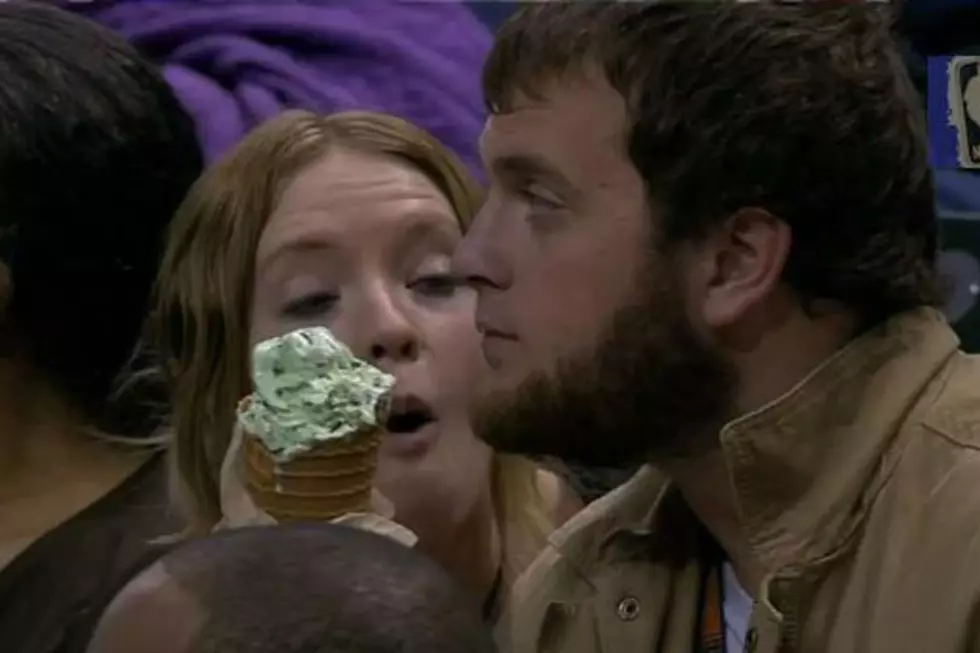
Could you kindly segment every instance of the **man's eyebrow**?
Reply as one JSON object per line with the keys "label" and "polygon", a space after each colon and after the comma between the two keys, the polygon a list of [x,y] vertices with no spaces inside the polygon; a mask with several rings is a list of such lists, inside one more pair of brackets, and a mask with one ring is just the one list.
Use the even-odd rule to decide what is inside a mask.
{"label": "man's eyebrow", "polygon": [[506,155],[493,159],[490,164],[492,169],[498,176],[531,180],[536,179],[555,187],[555,191],[570,193],[575,192],[575,187],[565,175],[546,159],[536,154],[516,154],[512,155]]}

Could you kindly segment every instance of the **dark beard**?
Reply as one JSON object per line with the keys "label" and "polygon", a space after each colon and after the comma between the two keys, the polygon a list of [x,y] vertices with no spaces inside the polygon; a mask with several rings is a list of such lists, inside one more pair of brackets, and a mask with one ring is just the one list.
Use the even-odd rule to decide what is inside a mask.
{"label": "dark beard", "polygon": [[730,410],[736,377],[730,364],[697,336],[685,317],[674,284],[664,285],[664,273],[647,276],[645,299],[619,309],[591,351],[560,361],[554,374],[536,373],[511,392],[487,395],[474,412],[474,429],[478,436],[497,450],[537,457],[553,457],[573,465],[616,467],[698,456],[717,446],[717,430]]}

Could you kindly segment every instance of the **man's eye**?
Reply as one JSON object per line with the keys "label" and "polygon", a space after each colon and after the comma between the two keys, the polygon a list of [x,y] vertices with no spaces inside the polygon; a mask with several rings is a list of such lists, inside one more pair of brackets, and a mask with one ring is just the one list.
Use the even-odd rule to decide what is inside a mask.
{"label": "man's eye", "polygon": [[447,274],[435,274],[420,277],[410,283],[409,288],[424,295],[432,297],[450,297],[457,291],[462,284],[462,282],[458,277]]}
{"label": "man's eye", "polygon": [[519,195],[533,210],[544,211],[553,211],[562,209],[563,205],[557,201],[532,190],[524,188],[519,191]]}
{"label": "man's eye", "polygon": [[336,295],[329,293],[311,293],[289,301],[283,307],[281,311],[284,315],[292,318],[303,319],[315,317],[319,316],[333,308],[338,298]]}

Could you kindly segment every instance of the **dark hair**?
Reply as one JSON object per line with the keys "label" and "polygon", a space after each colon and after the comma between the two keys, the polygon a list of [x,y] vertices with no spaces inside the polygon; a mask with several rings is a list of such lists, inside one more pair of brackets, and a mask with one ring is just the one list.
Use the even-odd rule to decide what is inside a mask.
{"label": "dark hair", "polygon": [[660,237],[666,242],[697,237],[741,208],[761,207],[789,224],[794,240],[783,277],[808,305],[816,298],[842,301],[871,323],[911,307],[942,304],[935,266],[939,242],[921,110],[891,32],[892,17],[887,7],[856,3],[844,7],[716,2],[602,3],[541,3],[522,7],[500,30],[484,71],[484,88],[490,112],[508,112],[516,94],[539,99],[562,75],[582,73],[594,65],[626,100],[630,124],[627,147],[630,159],[645,181],[651,202],[665,213]]}
{"label": "dark hair", "polygon": [[86,19],[41,3],[15,1],[0,3],[0,245],[0,259],[9,269],[14,292],[4,318],[6,332],[27,348],[29,360],[72,398],[98,426],[111,429],[116,425],[100,423],[116,376],[136,346],[162,249],[162,239],[170,218],[203,165],[192,122],[158,71],[119,36]]}
{"label": "dark hair", "polygon": [[194,653],[492,653],[493,646],[488,627],[482,621],[477,608],[442,568],[422,554],[383,536],[343,526],[324,524],[298,524],[294,525],[235,529],[188,542],[163,558],[163,567],[185,593],[194,598],[203,611],[203,624],[192,648]]}

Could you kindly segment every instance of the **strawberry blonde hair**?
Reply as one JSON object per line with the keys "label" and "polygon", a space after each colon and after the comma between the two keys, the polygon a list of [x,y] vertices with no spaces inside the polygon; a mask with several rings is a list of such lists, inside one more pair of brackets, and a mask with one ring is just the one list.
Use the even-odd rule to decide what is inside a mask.
{"label": "strawberry blonde hair", "polygon": [[[325,116],[303,111],[288,111],[258,127],[198,179],[175,215],[159,275],[149,330],[164,363],[172,394],[172,441],[170,455],[173,496],[193,534],[208,533],[221,518],[219,498],[220,469],[233,432],[238,401],[251,391],[249,330],[255,257],[259,239],[288,181],[335,147],[400,158],[422,172],[446,196],[465,232],[480,204],[483,194],[460,161],[426,132],[400,119],[379,113],[348,112]],[[527,459],[495,453],[491,481],[495,508],[509,567],[519,570],[537,550],[551,528],[537,481],[537,467]]]}

